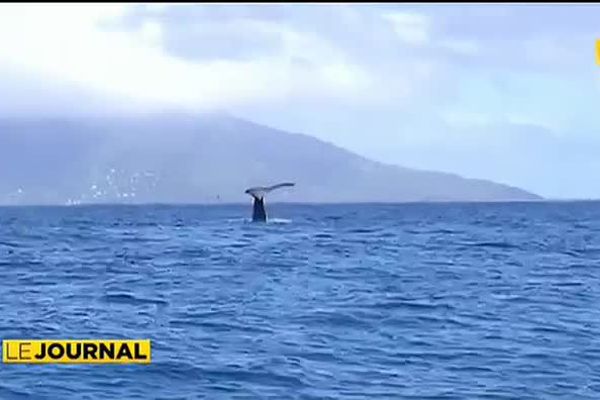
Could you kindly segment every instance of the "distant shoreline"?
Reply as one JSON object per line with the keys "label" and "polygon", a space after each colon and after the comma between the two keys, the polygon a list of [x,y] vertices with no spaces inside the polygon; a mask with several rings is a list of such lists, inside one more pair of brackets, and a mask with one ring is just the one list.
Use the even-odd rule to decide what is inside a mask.
{"label": "distant shoreline", "polygon": [[[436,205],[459,204],[529,204],[534,203],[545,204],[568,203],[589,203],[600,202],[600,199],[533,199],[529,200],[522,199],[518,200],[487,200],[483,201],[471,200],[452,200],[418,201],[378,202],[379,201],[365,202],[320,202],[276,201],[270,202],[271,205],[302,206],[333,206],[337,205],[342,206],[364,206],[373,205],[377,206],[412,205]],[[0,204],[0,208],[70,208],[103,207],[205,207],[238,206],[247,207],[249,202],[216,202],[180,203],[175,202],[169,203],[158,203],[148,202],[146,203],[98,203],[66,204]]]}

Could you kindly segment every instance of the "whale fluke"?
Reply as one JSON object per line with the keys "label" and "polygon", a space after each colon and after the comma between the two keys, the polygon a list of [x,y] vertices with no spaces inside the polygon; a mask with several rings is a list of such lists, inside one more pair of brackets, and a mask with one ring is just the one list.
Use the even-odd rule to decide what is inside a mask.
{"label": "whale fluke", "polygon": [[267,217],[266,212],[264,205],[264,199],[266,194],[274,190],[285,187],[290,187],[295,186],[295,183],[288,182],[284,182],[272,186],[262,187],[253,187],[246,190],[245,193],[252,196],[254,200],[253,205],[253,210],[252,221],[262,222],[266,222]]}

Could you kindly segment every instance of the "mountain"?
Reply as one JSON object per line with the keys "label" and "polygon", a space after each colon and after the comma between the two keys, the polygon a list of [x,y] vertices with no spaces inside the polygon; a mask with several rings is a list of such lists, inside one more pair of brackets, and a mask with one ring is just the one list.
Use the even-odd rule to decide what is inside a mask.
{"label": "mountain", "polygon": [[0,119],[0,204],[132,203],[190,203],[245,202],[250,201],[243,192],[247,187],[287,181],[297,182],[295,188],[270,195],[270,200],[304,202],[394,202],[417,201],[507,201],[540,199],[537,195],[517,188],[482,180],[467,179],[452,174],[417,170],[376,162],[307,135],[285,132],[222,114],[191,115],[174,113],[163,113],[150,115],[74,118]]}

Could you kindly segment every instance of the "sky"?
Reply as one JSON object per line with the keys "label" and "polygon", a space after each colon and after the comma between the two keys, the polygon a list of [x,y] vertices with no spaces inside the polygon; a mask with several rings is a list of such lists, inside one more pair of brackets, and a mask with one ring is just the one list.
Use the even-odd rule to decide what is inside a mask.
{"label": "sky", "polygon": [[600,198],[600,65],[595,65],[595,41],[600,38],[600,5],[399,4],[22,4],[0,4],[0,116],[34,117],[52,115],[62,116],[183,110],[189,112],[222,111],[280,129],[312,135],[378,161],[415,168],[451,172],[472,178],[483,178],[518,186],[550,198]]}

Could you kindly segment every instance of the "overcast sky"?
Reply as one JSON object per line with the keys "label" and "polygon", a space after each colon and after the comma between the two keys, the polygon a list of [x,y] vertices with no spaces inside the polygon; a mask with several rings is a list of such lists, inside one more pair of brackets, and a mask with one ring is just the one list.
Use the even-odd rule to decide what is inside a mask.
{"label": "overcast sky", "polygon": [[127,5],[111,4],[59,5],[4,5],[0,6],[0,116],[27,116],[152,111],[168,108],[192,111],[225,110],[235,115],[289,131],[307,133],[377,160],[412,167],[439,170],[516,185],[553,198],[600,198],[600,66],[595,64],[594,41],[600,38],[600,5],[341,5]]}

